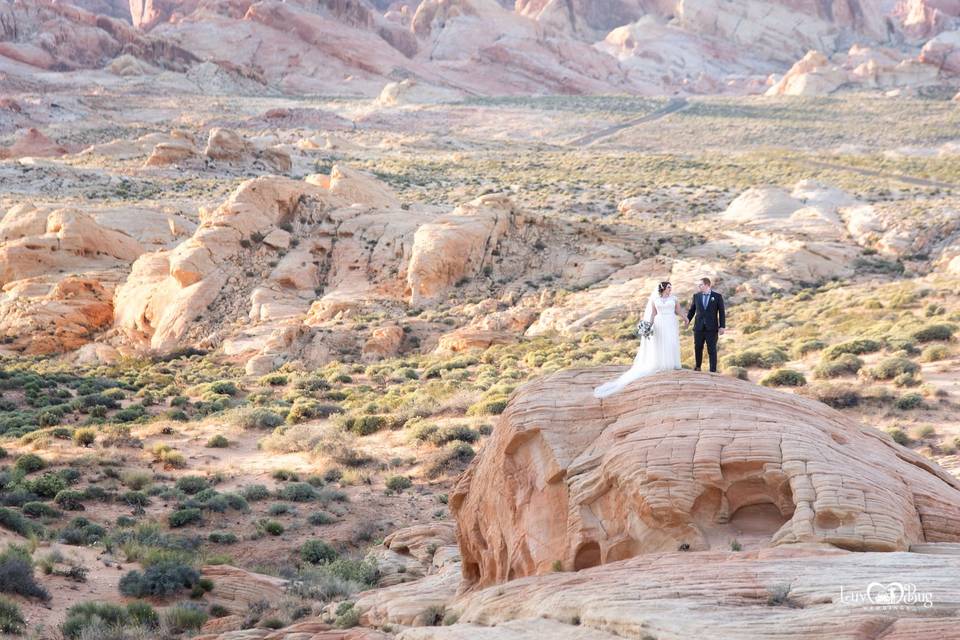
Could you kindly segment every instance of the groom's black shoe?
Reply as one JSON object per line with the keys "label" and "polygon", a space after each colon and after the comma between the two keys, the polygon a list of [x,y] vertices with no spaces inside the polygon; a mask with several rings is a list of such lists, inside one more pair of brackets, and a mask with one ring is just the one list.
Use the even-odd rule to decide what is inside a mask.
{"label": "groom's black shoe", "polygon": [[698,372],[702,370],[698,367],[697,367],[693,369],[695,370],[693,371],[697,371]]}

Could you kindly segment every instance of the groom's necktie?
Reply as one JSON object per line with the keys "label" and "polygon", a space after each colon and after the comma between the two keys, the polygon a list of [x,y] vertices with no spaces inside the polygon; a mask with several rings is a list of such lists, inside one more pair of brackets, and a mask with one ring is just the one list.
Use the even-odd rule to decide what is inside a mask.
{"label": "groom's necktie", "polygon": [[706,309],[709,301],[709,294],[701,294],[703,308]]}

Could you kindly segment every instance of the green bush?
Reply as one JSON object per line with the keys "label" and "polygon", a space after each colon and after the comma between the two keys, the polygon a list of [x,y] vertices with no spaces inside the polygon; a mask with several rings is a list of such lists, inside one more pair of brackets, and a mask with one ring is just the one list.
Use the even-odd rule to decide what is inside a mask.
{"label": "green bush", "polygon": [[32,559],[28,551],[15,545],[8,545],[6,549],[0,556],[0,592],[19,595],[30,598],[37,598],[43,601],[48,601],[50,596],[46,589],[35,581]]}
{"label": "green bush", "polygon": [[229,446],[229,440],[225,436],[221,434],[217,434],[210,438],[206,443],[206,447],[211,448],[225,448]]}
{"label": "green bush", "polygon": [[823,403],[834,408],[839,409],[853,407],[859,405],[862,398],[860,393],[856,386],[851,385],[831,384],[818,384],[809,388],[808,394]]}
{"label": "green bush", "polygon": [[343,424],[344,429],[362,436],[370,435],[382,429],[386,426],[388,421],[386,416],[380,415],[361,415],[357,416],[351,416],[344,419]]}
{"label": "green bush", "polygon": [[258,382],[262,385],[275,386],[285,386],[288,382],[288,377],[285,375],[276,373],[261,376]]}
{"label": "green bush", "polygon": [[89,447],[95,443],[96,437],[96,431],[91,428],[79,428],[74,431],[73,436],[73,440],[78,446]]}
{"label": "green bush", "polygon": [[235,544],[238,540],[237,536],[232,533],[226,532],[211,532],[208,537],[208,539],[211,543],[220,544]]}
{"label": "green bush", "polygon": [[66,510],[79,511],[84,510],[83,500],[87,497],[83,492],[69,489],[65,489],[57,493],[54,501],[57,505]]}
{"label": "green bush", "polygon": [[827,379],[850,375],[856,375],[863,366],[863,361],[855,355],[847,353],[839,356],[832,360],[824,358],[814,370],[814,378]]}
{"label": "green bush", "polygon": [[163,615],[164,626],[173,633],[178,634],[199,630],[208,619],[208,615],[202,608],[192,603],[180,603],[166,610]]}
{"label": "green bush", "polygon": [[778,369],[761,378],[760,384],[764,386],[792,386],[794,387],[806,385],[806,380],[804,376],[801,372],[789,369]]}
{"label": "green bush", "polygon": [[785,352],[779,348],[768,348],[766,349],[748,349],[736,354],[733,354],[724,358],[723,363],[725,367],[742,367],[746,368],[755,367],[769,369],[787,362],[789,358]]}
{"label": "green bush", "polygon": [[[124,606],[111,603],[95,602],[86,602],[77,604],[68,609],[65,622],[61,626],[61,632],[66,640],[75,640],[83,637],[85,631],[97,633],[105,627],[118,632],[128,627],[140,627],[144,629],[155,629],[159,627],[159,616],[152,606],[145,602],[135,601]],[[108,636],[112,639],[128,637],[120,634]]]}
{"label": "green bush", "polygon": [[502,413],[505,409],[508,403],[508,398],[493,398],[478,401],[467,409],[467,416],[486,415],[497,415]]}
{"label": "green bush", "polygon": [[284,423],[284,418],[279,414],[271,410],[263,408],[255,408],[251,409],[244,409],[238,412],[237,417],[237,422],[243,429],[272,429]]}
{"label": "green bush", "polygon": [[896,443],[905,446],[909,446],[912,442],[912,441],[906,432],[901,429],[897,428],[892,428],[887,430],[887,432]]}
{"label": "green bush", "polygon": [[316,490],[311,484],[303,482],[295,482],[283,486],[278,492],[278,497],[285,500],[289,500],[295,502],[306,502],[314,500],[319,496]]}
{"label": "green bush", "polygon": [[14,465],[15,469],[29,474],[43,469],[46,465],[43,459],[39,456],[35,454],[24,454],[17,459]]}
{"label": "green bush", "polygon": [[325,564],[336,560],[339,555],[335,549],[325,541],[318,539],[309,539],[301,546],[300,553],[301,558],[306,562],[312,564]]}
{"label": "green bush", "polygon": [[284,528],[282,524],[278,522],[271,520],[267,520],[262,523],[262,529],[267,533],[274,536],[279,536],[284,532]]}
{"label": "green bush", "polygon": [[53,498],[60,492],[67,488],[67,483],[59,474],[48,472],[30,482],[28,486],[29,490],[41,497],[50,499]]}
{"label": "green bush", "polygon": [[387,478],[386,483],[386,488],[388,493],[400,493],[404,490],[409,488],[413,485],[411,479],[405,476],[395,475]]}
{"label": "green bush", "polygon": [[61,512],[43,502],[32,501],[25,504],[21,507],[22,512],[25,516],[36,518],[40,517],[53,518],[61,517]]}
{"label": "green bush", "polygon": [[897,357],[890,357],[883,360],[874,367],[867,371],[867,376],[872,379],[879,380],[890,380],[902,374],[917,374],[920,370],[920,366],[907,358]]}
{"label": "green bush", "polygon": [[188,475],[178,479],[175,484],[176,489],[188,495],[194,495],[210,487],[209,483],[204,477],[193,475]]}
{"label": "green bush", "polygon": [[270,492],[266,486],[261,484],[252,484],[254,485],[249,485],[243,488],[241,493],[246,500],[251,501],[258,501],[266,499],[270,497]]}
{"label": "green bush", "polygon": [[215,394],[219,394],[233,396],[237,394],[239,390],[237,386],[233,381],[221,380],[207,384],[207,390]]}
{"label": "green bush", "polygon": [[922,350],[921,359],[924,362],[934,362],[946,359],[950,356],[950,349],[943,345],[929,345]]}
{"label": "green bush", "polygon": [[895,404],[896,408],[902,410],[910,410],[922,406],[923,402],[923,396],[918,393],[907,393],[898,399]]}
{"label": "green bush", "polygon": [[119,581],[119,591],[125,596],[138,598],[156,596],[166,596],[177,593],[183,590],[193,588],[199,580],[199,573],[190,566],[173,561],[163,561],[146,568],[143,573],[135,570],[127,573]]}
{"label": "green bush", "polygon": [[202,518],[200,509],[196,508],[179,509],[171,513],[168,517],[168,523],[171,528],[178,528],[195,523],[200,522]]}
{"label": "green bush", "polygon": [[800,358],[811,352],[822,350],[828,346],[824,341],[817,339],[805,339],[807,340],[798,341],[793,348],[793,354],[795,358]]}
{"label": "green bush", "polygon": [[830,347],[824,351],[823,356],[826,360],[834,359],[844,354],[862,355],[868,353],[873,353],[880,350],[884,345],[877,340],[861,338],[850,341],[837,344]]}
{"label": "green bush", "polygon": [[912,333],[910,337],[919,342],[944,341],[950,340],[955,330],[955,326],[950,324],[941,323],[928,325]]}
{"label": "green bush", "polygon": [[332,524],[337,522],[337,518],[331,514],[322,511],[311,514],[308,518],[309,525],[320,526]]}
{"label": "green bush", "polygon": [[20,635],[24,632],[26,624],[19,607],[16,603],[4,597],[0,597],[0,632],[16,635]]}
{"label": "green bush", "polygon": [[745,367],[732,366],[730,367],[725,367],[723,371],[724,375],[735,378],[741,380],[748,381],[749,379],[748,371]]}

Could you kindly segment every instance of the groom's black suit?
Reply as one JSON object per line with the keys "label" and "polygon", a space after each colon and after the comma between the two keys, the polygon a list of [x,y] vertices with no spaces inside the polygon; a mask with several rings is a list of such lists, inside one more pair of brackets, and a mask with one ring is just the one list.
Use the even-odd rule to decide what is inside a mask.
{"label": "groom's black suit", "polygon": [[704,294],[700,293],[694,294],[687,316],[688,321],[693,319],[693,324],[695,344],[695,369],[700,370],[702,364],[703,348],[706,343],[709,358],[710,372],[717,372],[717,345],[719,330],[725,328],[725,311],[723,297],[715,291],[710,291],[706,305],[704,305]]}

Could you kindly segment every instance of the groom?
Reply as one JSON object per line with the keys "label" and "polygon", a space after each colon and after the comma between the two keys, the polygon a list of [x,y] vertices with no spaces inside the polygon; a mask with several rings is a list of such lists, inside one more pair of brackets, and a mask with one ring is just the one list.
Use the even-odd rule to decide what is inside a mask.
{"label": "groom", "polygon": [[695,360],[695,371],[700,371],[702,364],[703,348],[706,343],[709,359],[710,372],[717,372],[717,347],[718,335],[723,335],[725,331],[725,310],[722,295],[711,290],[711,280],[705,277],[700,280],[698,287],[699,293],[695,294],[688,312],[685,326],[689,326],[691,320],[694,320]]}

